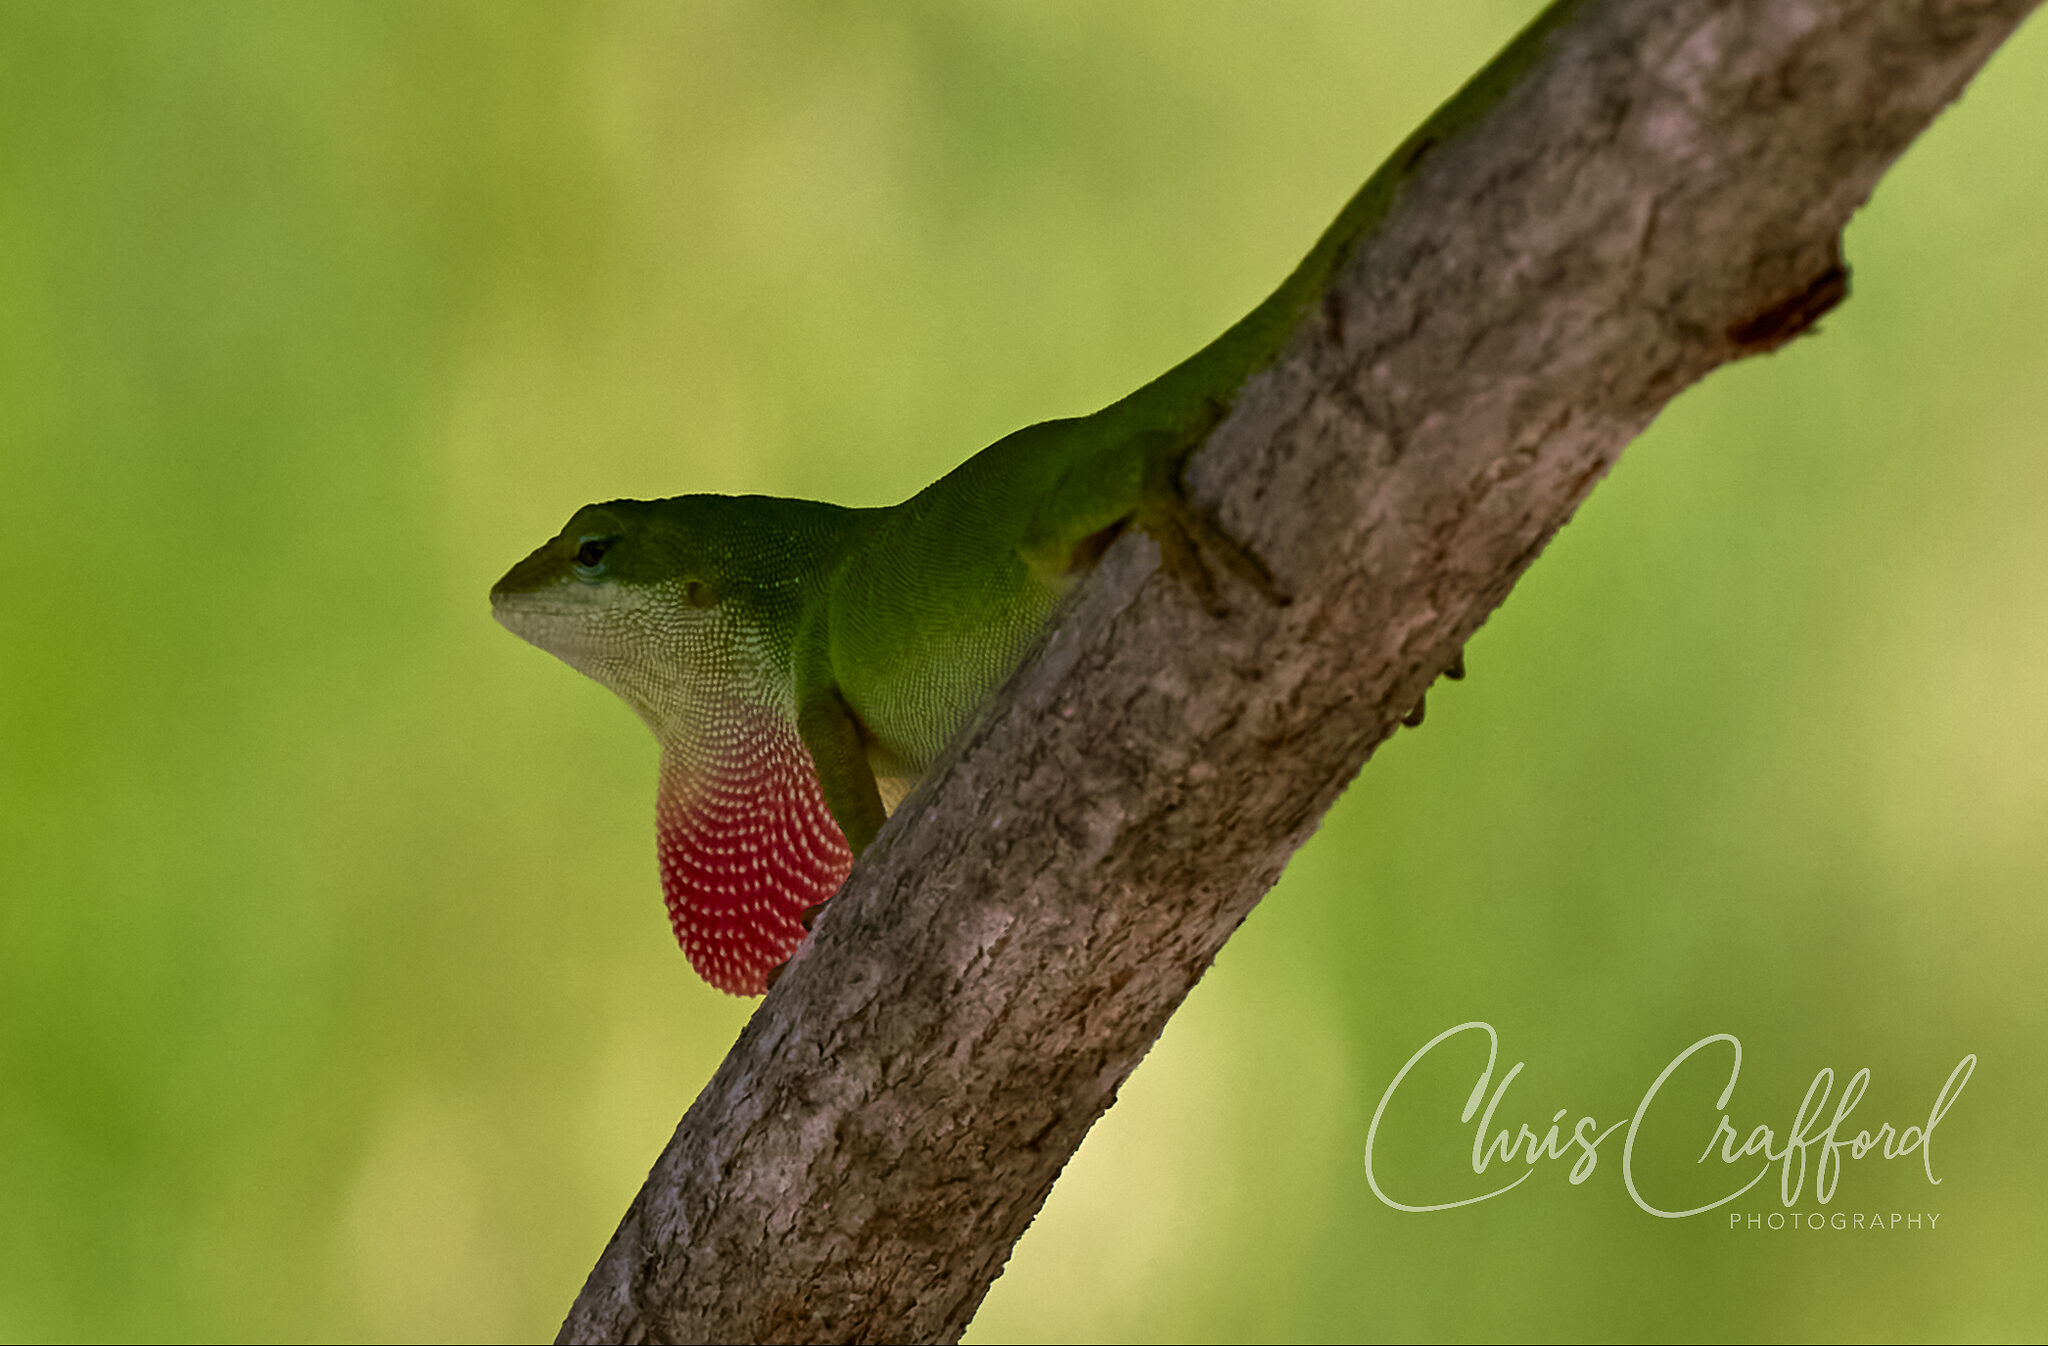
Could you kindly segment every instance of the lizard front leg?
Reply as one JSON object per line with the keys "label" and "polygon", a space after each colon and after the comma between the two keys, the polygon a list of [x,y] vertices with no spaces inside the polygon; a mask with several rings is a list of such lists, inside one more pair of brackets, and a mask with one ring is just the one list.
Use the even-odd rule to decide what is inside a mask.
{"label": "lizard front leg", "polygon": [[816,768],[824,800],[856,858],[873,842],[887,816],[877,781],[868,760],[862,729],[835,686],[815,690],[798,703],[798,730]]}
{"label": "lizard front leg", "polygon": [[[798,709],[798,730],[811,757],[825,802],[855,858],[872,843],[887,818],[887,809],[866,752],[865,738],[860,724],[835,686],[811,688],[801,696]],[[833,893],[826,893],[802,911],[798,920],[807,933]]]}

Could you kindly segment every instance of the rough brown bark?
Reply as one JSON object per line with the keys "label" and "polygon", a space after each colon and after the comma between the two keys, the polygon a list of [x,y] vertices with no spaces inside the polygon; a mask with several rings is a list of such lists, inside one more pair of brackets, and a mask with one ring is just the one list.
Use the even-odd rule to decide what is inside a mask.
{"label": "rough brown bark", "polygon": [[1386,219],[1364,239],[1277,366],[1257,378],[1194,465],[1195,488],[1299,597],[1283,610],[1232,587],[1233,614],[1218,621],[1156,571],[1149,542],[1120,541],[1059,627],[980,724],[900,811],[678,1128],[563,1325],[562,1340],[873,1341],[957,1339],[1065,1162],[1203,971],[1347,783],[1639,431],[1674,394],[1721,363],[1792,340],[1847,292],[1839,231],[1880,175],[2033,7],[2032,0],[1590,0],[1552,18],[1529,62],[1485,113],[1437,143],[1427,129],[1401,151],[1415,161]]}

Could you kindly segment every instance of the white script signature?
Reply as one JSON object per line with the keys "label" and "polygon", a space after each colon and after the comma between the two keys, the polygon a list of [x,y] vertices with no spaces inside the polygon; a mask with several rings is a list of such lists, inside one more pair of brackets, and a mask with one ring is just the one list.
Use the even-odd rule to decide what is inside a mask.
{"label": "white script signature", "polygon": [[[1781,1145],[1769,1126],[1759,1124],[1744,1139],[1726,1111],[1741,1070],[1742,1044],[1733,1034],[1714,1034],[1693,1043],[1671,1060],[1644,1093],[1631,1118],[1601,1129],[1593,1116],[1581,1116],[1568,1132],[1560,1127],[1569,1109],[1559,1109],[1542,1136],[1523,1123],[1513,1136],[1493,1119],[1509,1087],[1527,1063],[1518,1061],[1489,1092],[1498,1058],[1499,1036],[1490,1024],[1474,1020],[1444,1031],[1417,1050],[1396,1074],[1380,1100],[1368,1132],[1364,1162],[1371,1190],[1386,1205],[1405,1212],[1439,1211],[1475,1204],[1501,1195],[1530,1178],[1540,1162],[1576,1156],[1567,1179],[1581,1185],[1597,1168],[1600,1146],[1616,1131],[1627,1126],[1621,1160],[1622,1178],[1629,1195],[1643,1212],[1666,1218],[1685,1218],[1724,1206],[1752,1190],[1775,1165],[1780,1167],[1782,1204],[1791,1208],[1803,1192],[1812,1153],[1816,1199],[1824,1205],[1832,1201],[1845,1156],[1859,1161],[1874,1150],[1891,1160],[1918,1151],[1928,1182],[1938,1185],[1931,1154],[1934,1132],[1967,1083],[1978,1061],[1974,1053],[1964,1056],[1945,1081],[1924,1123],[1897,1130],[1889,1123],[1845,1137],[1845,1125],[1869,1086],[1870,1069],[1860,1069],[1845,1083],[1830,1115],[1827,1102],[1834,1092],[1835,1072],[1827,1067],[1816,1074]],[[1387,1194],[1374,1167],[1374,1146],[1381,1124],[1405,1079],[1430,1052],[1459,1034],[1483,1031],[1489,1043],[1488,1058],[1460,1115],[1461,1125],[1480,1115],[1472,1144],[1472,1172],[1483,1175],[1496,1158],[1506,1163],[1520,1157],[1529,1170],[1490,1192],[1458,1200],[1410,1205]],[[1681,1210],[1660,1209],[1637,1188],[1634,1159],[1639,1137],[1657,1123],[1652,1107],[1668,1079],[1697,1054],[1724,1043],[1731,1055],[1726,1082],[1714,1105],[1721,1113],[1698,1163],[1718,1153],[1724,1164],[1735,1165],[1752,1156],[1762,1156],[1763,1164],[1743,1185],[1707,1204]]]}

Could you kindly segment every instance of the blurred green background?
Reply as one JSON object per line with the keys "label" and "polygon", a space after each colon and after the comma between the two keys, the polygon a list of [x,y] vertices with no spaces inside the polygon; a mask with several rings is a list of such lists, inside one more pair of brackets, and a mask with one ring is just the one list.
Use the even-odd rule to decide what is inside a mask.
{"label": "blurred green background", "polygon": [[[751,1009],[696,982],[669,939],[653,875],[653,742],[610,695],[490,623],[487,586],[586,500],[716,489],[893,502],[1016,425],[1104,404],[1195,348],[1264,295],[1382,155],[1535,11],[1518,2],[741,4],[0,6],[0,531],[13,558],[0,604],[0,1338],[518,1338],[549,1336],[653,1157]],[[1207,978],[1082,1151],[990,1296],[969,1340],[1465,1338],[2039,1338],[2048,1328],[2041,1140],[2048,1071],[2048,24],[2035,19],[1884,182],[1847,237],[1856,294],[1815,339],[1720,374],[1670,408],[1470,647],[1471,676],[1383,750]],[[1668,1058],[1707,1033],[1738,1033],[1747,1052],[1734,1121],[1785,1129],[1816,1070],[1874,1071],[1859,1122],[1916,1121],[1965,1052],[1981,1064],[1939,1133],[1933,1188],[1914,1160],[1852,1163],[1828,1210],[1940,1213],[1935,1230],[1757,1232],[1642,1215],[1620,1186],[1618,1136],[1583,1187],[1551,1163],[1508,1197],[1453,1212],[1402,1215],[1373,1199],[1360,1157],[1392,1072],[1432,1034],[1471,1018],[1499,1027],[1506,1065],[1527,1060],[1499,1120],[1623,1119]],[[1433,1060],[1378,1162],[1412,1193],[1476,1193],[1456,1117],[1481,1053],[1471,1040]],[[1714,1117],[1709,1083],[1689,1090],[1700,1126],[1650,1157],[1682,1189]],[[1779,1211],[1773,1178],[1735,1209]]]}

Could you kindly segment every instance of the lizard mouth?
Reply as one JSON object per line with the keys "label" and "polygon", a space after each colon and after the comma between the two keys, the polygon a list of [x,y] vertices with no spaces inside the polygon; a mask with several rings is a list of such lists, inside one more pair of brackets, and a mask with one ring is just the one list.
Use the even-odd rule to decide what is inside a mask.
{"label": "lizard mouth", "polygon": [[581,668],[584,657],[603,641],[599,621],[611,606],[605,594],[595,589],[557,585],[548,590],[523,591],[496,589],[491,593],[492,615],[499,624],[522,639]]}
{"label": "lizard mouth", "polygon": [[516,629],[517,623],[528,618],[573,618],[585,616],[602,609],[605,605],[593,594],[586,597],[569,590],[554,594],[494,591],[491,596],[493,615],[500,623]]}

